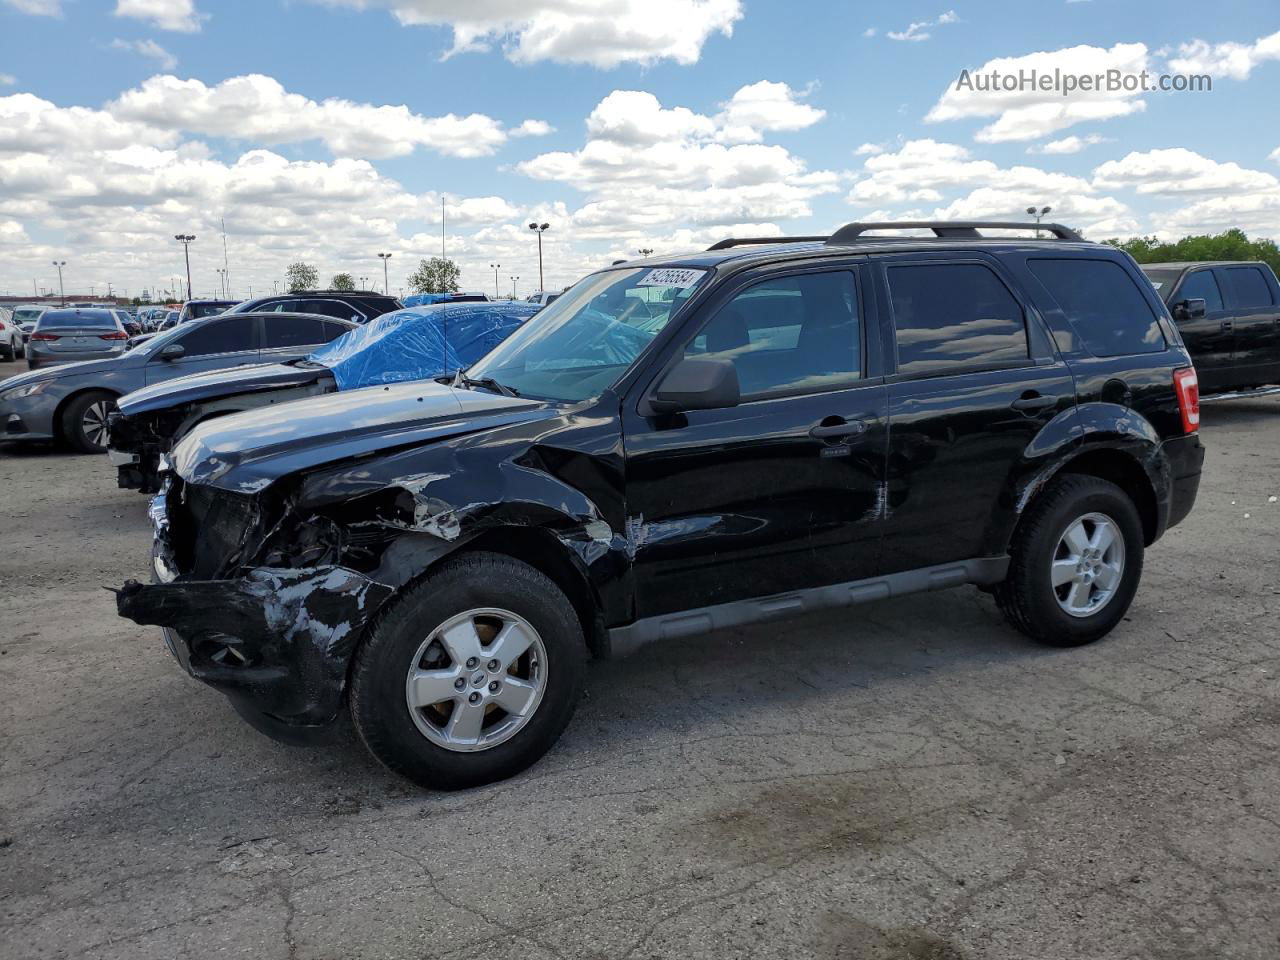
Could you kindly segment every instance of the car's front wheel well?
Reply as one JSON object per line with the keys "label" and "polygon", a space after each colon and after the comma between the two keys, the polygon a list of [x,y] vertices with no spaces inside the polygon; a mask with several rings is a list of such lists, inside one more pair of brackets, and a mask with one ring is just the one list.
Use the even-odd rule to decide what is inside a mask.
{"label": "car's front wheel well", "polygon": [[1140,463],[1127,453],[1112,449],[1088,451],[1071,460],[1059,471],[1059,475],[1072,474],[1096,477],[1111,482],[1124,491],[1136,507],[1142,523],[1145,545],[1150,546],[1156,537],[1159,523],[1157,498],[1151,482]]}
{"label": "car's front wheel well", "polygon": [[591,654],[598,658],[605,655],[608,643],[599,601],[588,581],[571,559],[568,548],[548,530],[528,527],[501,527],[486,531],[468,542],[463,548],[442,560],[465,553],[480,551],[507,555],[527,564],[551,579],[570,601],[579,620]]}
{"label": "car's front wheel well", "polygon": [[118,399],[122,395],[117,391],[102,387],[84,387],[69,394],[60,400],[54,412],[53,419],[53,431],[55,438],[62,443],[67,440],[63,426],[64,415],[69,406],[79,398],[88,393],[103,393],[108,394],[114,399]]}

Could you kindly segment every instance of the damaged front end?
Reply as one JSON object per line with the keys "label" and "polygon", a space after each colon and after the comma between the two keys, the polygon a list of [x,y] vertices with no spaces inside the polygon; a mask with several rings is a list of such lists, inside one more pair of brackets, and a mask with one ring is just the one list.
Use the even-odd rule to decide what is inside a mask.
{"label": "damaged front end", "polygon": [[160,489],[159,465],[161,457],[170,451],[173,436],[178,432],[186,417],[186,410],[166,410],[129,416],[116,410],[110,414],[108,420],[109,452],[113,463],[117,468],[117,482],[120,489],[134,489],[144,493],[158,493]]}

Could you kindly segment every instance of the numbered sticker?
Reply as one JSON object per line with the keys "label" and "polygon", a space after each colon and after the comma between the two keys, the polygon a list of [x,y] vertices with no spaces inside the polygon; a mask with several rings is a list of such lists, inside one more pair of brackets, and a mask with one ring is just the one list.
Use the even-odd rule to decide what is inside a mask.
{"label": "numbered sticker", "polygon": [[705,274],[706,270],[689,268],[660,268],[649,271],[636,285],[643,287],[671,287],[683,289],[694,285]]}

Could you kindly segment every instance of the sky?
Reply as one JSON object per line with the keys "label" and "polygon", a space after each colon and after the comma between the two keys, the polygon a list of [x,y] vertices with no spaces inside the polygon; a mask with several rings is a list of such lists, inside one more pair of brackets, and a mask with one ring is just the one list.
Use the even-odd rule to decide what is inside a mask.
{"label": "sky", "polygon": [[[1185,0],[958,0],[938,2],[688,0],[0,0],[0,294],[55,288],[61,260],[67,292],[168,290],[186,272],[177,233],[197,236],[190,248],[194,295],[215,295],[224,265],[233,297],[269,292],[297,259],[316,265],[323,283],[343,271],[381,290],[385,252],[391,293],[399,293],[419,259],[444,253],[459,262],[464,289],[525,295],[539,288],[538,242],[528,223],[550,223],[543,237],[544,288],[559,289],[614,259],[697,250],[727,236],[826,234],[845,222],[874,219],[1019,218],[1034,204],[1093,239],[1154,234],[1168,239],[1240,226],[1252,235],[1280,237],[1280,6],[1273,1],[1206,5]],[[982,89],[981,77],[1029,73],[1041,76],[1200,77],[1198,91]]]}

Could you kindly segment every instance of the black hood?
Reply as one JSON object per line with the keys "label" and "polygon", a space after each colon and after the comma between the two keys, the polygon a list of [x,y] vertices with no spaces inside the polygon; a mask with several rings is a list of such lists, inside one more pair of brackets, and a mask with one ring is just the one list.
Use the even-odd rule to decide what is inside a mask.
{"label": "black hood", "polygon": [[430,381],[371,387],[299,400],[213,419],[197,427],[180,442],[171,455],[174,471],[186,481],[243,493],[256,493],[278,478],[300,470],[402,447],[555,415],[559,409],[553,404],[446,386]]}
{"label": "black hood", "polygon": [[123,415],[130,416],[194,402],[216,399],[228,396],[307,385],[332,375],[328,368],[319,366],[284,364],[253,365],[193,374],[146,387],[128,394],[119,401],[118,408]]}

